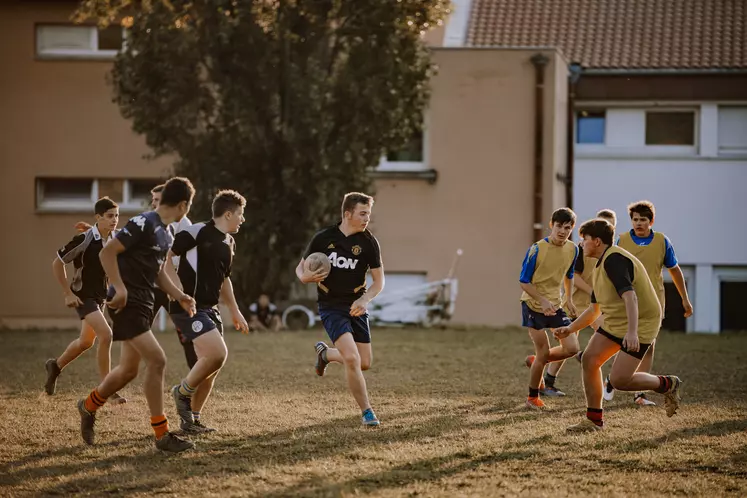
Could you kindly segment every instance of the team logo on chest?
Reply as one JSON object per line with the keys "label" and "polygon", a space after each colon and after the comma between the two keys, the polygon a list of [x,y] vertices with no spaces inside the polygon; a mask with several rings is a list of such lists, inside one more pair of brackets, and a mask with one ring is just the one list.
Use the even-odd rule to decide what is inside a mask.
{"label": "team logo on chest", "polygon": [[358,245],[356,245],[351,248],[352,255],[357,256],[361,254],[362,250],[362,248]]}

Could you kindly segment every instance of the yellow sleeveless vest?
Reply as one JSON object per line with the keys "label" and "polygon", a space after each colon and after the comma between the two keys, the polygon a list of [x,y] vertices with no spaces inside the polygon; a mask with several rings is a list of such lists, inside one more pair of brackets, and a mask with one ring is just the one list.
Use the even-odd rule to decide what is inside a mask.
{"label": "yellow sleeveless vest", "polygon": [[621,254],[632,261],[634,269],[633,286],[638,302],[638,333],[639,341],[643,344],[650,344],[657,336],[660,329],[662,317],[662,310],[654,288],[641,261],[624,249],[618,246],[610,246],[599,261],[592,278],[594,294],[599,305],[605,321],[604,330],[619,338],[623,338],[628,331],[628,320],[624,301],[618,294],[604,267],[604,263],[609,256],[616,253]]}
{"label": "yellow sleeveless vest", "polygon": [[[535,270],[531,282],[542,296],[556,306],[561,306],[561,291],[564,278],[574,261],[576,250],[575,244],[569,240],[562,246],[557,246],[545,239],[543,239],[533,245],[530,251],[537,251]],[[526,302],[529,308],[538,312],[542,311],[541,304],[526,293],[522,292],[521,301]]]}
{"label": "yellow sleeveless vest", "polygon": [[643,265],[653,285],[660,303],[663,312],[665,308],[665,290],[663,276],[664,261],[666,250],[666,244],[664,235],[659,232],[654,232],[653,240],[648,245],[644,246],[637,245],[633,240],[629,231],[621,234],[618,245],[629,252],[639,260]]}

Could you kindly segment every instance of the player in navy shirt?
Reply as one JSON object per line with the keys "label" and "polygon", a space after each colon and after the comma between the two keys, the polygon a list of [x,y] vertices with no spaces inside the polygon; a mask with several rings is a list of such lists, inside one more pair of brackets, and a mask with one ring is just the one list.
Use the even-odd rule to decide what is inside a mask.
{"label": "player in navy shirt", "polygon": [[[103,307],[106,296],[107,280],[99,259],[99,254],[105,244],[115,236],[119,217],[119,206],[107,196],[97,201],[94,207],[96,223],[77,235],[58,251],[53,263],[53,272],[64,291],[66,307],[74,308],[82,323],[80,336],[69,344],[61,357],[48,359],[45,365],[47,376],[45,388],[47,395],[55,394],[57,379],[65,367],[93,346],[94,342],[98,338],[97,363],[101,381],[110,372],[112,332],[103,314]],[[68,284],[65,266],[72,263],[74,271],[72,282]],[[125,402],[124,398],[115,393],[111,397],[120,402]]]}
{"label": "player in navy shirt", "polygon": [[78,402],[78,410],[81,417],[81,435],[87,444],[94,444],[95,411],[102,406],[110,396],[125,386],[137,376],[141,360],[145,362],[144,394],[150,410],[151,424],[155,433],[157,449],[169,452],[179,452],[192,448],[194,444],[169,432],[163,405],[163,390],[166,356],[150,329],[153,320],[154,290],[157,284],[192,315],[195,311],[195,301],[174,284],[163,269],[165,259],[174,239],[167,227],[169,223],[180,220],[188,213],[195,190],[188,178],[171,178],[165,185],[160,206],[154,211],[146,212],[132,218],[113,240],[100,251],[100,260],[112,286],[108,301],[113,322],[113,341],[122,341],[120,362],[87,398]]}
{"label": "player in navy shirt", "polygon": [[[342,206],[342,221],[338,224],[321,230],[313,237],[296,269],[296,275],[302,283],[316,283],[318,287],[318,306],[322,322],[335,348],[329,348],[323,341],[316,344],[317,359],[316,372],[322,377],[329,362],[344,364],[349,389],[362,410],[362,423],[368,426],[378,426],[379,421],[371,408],[362,371],[370,369],[372,358],[371,338],[368,320],[367,306],[383,289],[385,280],[378,241],[368,229],[374,198],[361,193],[354,192],[345,195]],[[311,273],[304,269],[305,260],[310,254],[320,252],[327,255],[332,265],[330,273],[326,275],[321,269]],[[370,270],[374,284],[366,290],[366,275]]]}
{"label": "player in navy shirt", "polygon": [[[196,300],[196,313],[192,316],[175,303],[170,304],[171,318],[181,335],[193,343],[198,360],[180,384],[173,387],[172,392],[180,419],[180,427],[185,433],[198,434],[215,431],[200,422],[200,412],[210,394],[216,377],[226,360],[227,352],[218,304],[221,298],[229,308],[236,329],[248,334],[248,324],[238,308],[230,278],[235,246],[232,234],[236,234],[244,220],[245,198],[233,190],[224,190],[217,193],[212,205],[213,219],[204,223],[197,223],[177,233],[171,253],[179,258],[177,279],[186,293]],[[166,264],[170,271],[174,271],[170,257]]]}

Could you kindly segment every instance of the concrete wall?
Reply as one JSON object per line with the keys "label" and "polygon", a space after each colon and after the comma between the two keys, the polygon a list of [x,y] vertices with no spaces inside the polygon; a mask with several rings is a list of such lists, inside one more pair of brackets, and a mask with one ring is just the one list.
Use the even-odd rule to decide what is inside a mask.
{"label": "concrete wall", "polygon": [[[534,68],[529,60],[536,52],[527,50],[436,49],[434,53],[439,72],[433,83],[433,95],[430,108],[426,158],[431,162],[425,166],[438,170],[438,180],[433,186],[421,180],[382,180],[378,182],[373,230],[381,241],[387,271],[426,272],[429,280],[445,277],[457,247],[465,251],[458,270],[460,292],[454,321],[461,323],[503,325],[520,323],[518,278],[523,255],[532,242],[534,83]],[[557,164],[564,158],[565,136],[557,127],[566,120],[564,72],[557,68],[566,64],[555,53],[547,52],[550,59],[545,90],[545,184],[544,219],[549,220],[550,211],[566,202],[556,187],[555,171],[565,168]]]}

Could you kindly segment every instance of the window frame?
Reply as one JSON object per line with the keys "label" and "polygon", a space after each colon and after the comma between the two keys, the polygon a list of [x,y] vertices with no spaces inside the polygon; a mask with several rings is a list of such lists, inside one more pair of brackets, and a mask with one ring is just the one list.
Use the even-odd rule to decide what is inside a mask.
{"label": "window frame", "polygon": [[[63,60],[67,59],[82,60],[96,60],[109,61],[114,60],[119,52],[126,49],[126,28],[122,26],[122,46],[120,50],[102,50],[98,49],[99,28],[95,25],[91,24],[49,23],[40,23],[34,23],[34,49],[36,60]],[[54,27],[86,29],[89,31],[89,45],[93,48],[85,49],[42,49],[40,41],[41,32],[44,27]]]}
{"label": "window frame", "polygon": [[[99,188],[98,179],[93,178],[73,177],[48,177],[35,177],[35,204],[36,212],[81,212],[92,213],[95,204],[98,199]],[[91,182],[91,189],[89,198],[85,200],[82,197],[77,199],[45,199],[44,182],[53,180],[83,180]]]}

